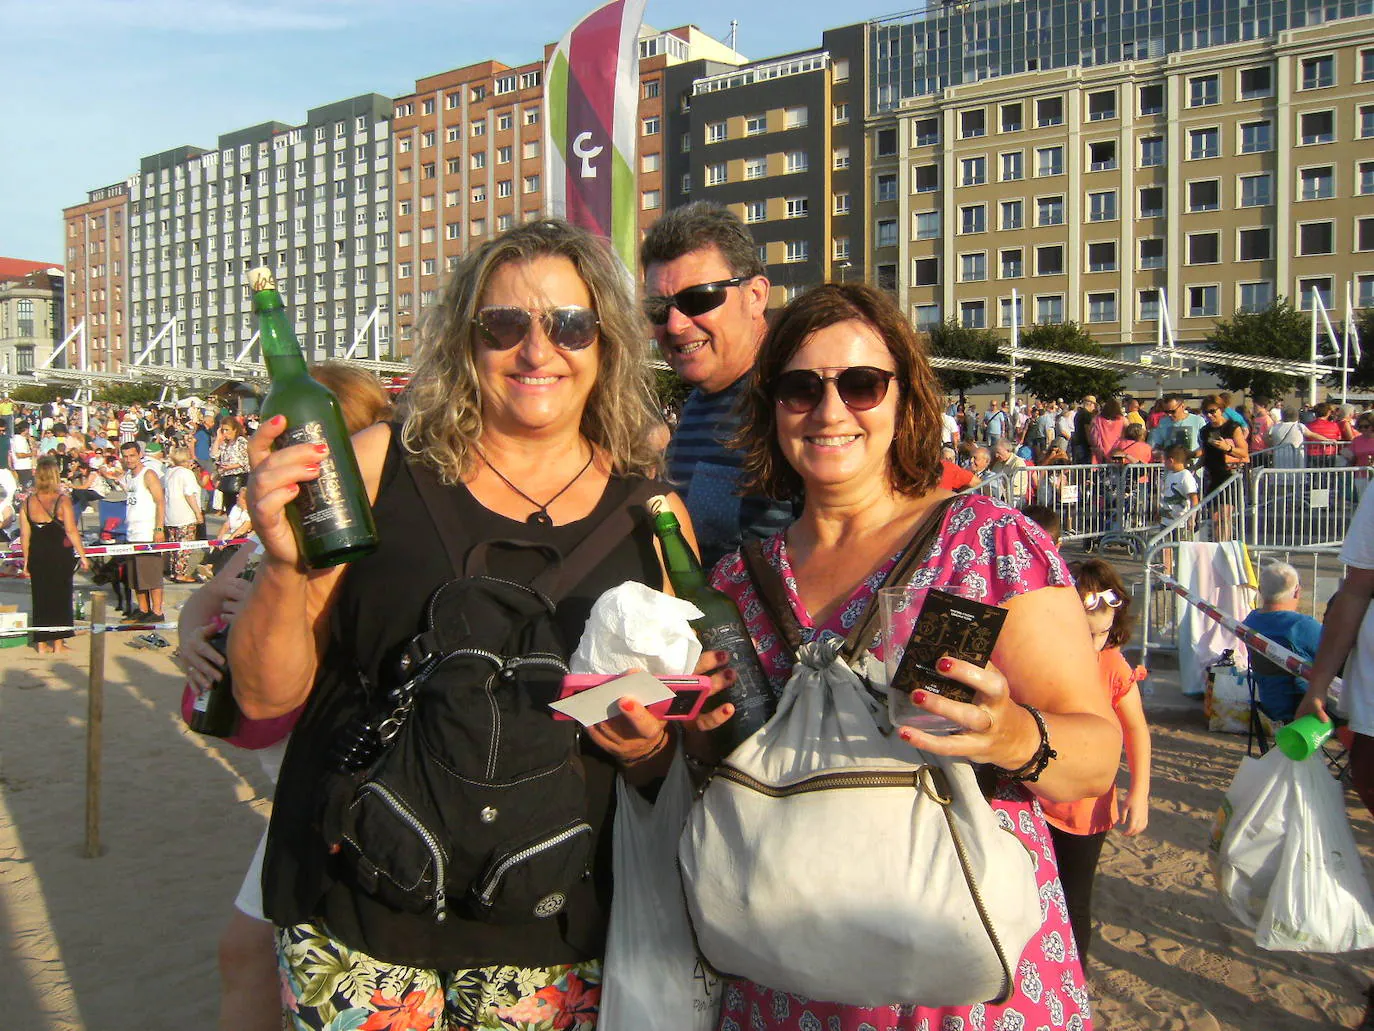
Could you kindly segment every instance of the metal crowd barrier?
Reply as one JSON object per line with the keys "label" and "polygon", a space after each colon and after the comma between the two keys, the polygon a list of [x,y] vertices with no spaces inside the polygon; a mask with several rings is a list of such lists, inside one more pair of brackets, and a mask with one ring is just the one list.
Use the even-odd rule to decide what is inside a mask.
{"label": "metal crowd barrier", "polygon": [[1309,468],[1259,468],[1251,471],[1251,503],[1248,515],[1248,543],[1270,548],[1295,547],[1338,548],[1345,538],[1360,497],[1368,485],[1370,469],[1346,466]]}

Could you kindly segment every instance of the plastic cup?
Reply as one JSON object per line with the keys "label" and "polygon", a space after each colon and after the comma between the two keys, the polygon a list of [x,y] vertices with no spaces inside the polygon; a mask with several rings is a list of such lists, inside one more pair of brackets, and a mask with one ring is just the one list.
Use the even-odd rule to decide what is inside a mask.
{"label": "plastic cup", "polygon": [[1275,732],[1275,744],[1285,756],[1294,761],[1302,761],[1313,755],[1332,734],[1334,730],[1334,723],[1322,721],[1316,714],[1310,714],[1288,723]]}

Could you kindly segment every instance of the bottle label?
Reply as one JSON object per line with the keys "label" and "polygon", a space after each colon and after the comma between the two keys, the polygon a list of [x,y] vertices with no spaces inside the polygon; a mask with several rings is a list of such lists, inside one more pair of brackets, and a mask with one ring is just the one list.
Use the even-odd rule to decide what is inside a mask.
{"label": "bottle label", "polygon": [[[343,486],[333,454],[329,454],[321,460],[319,477],[315,480],[302,482],[300,492],[294,502],[304,537],[310,541],[353,526],[355,521],[344,494]],[[281,447],[303,444],[327,443],[322,423],[314,420],[290,428],[279,438]]]}
{"label": "bottle label", "polygon": [[211,692],[208,690],[198,690],[193,700],[192,708],[194,712],[203,713],[208,710]]}
{"label": "bottle label", "polygon": [[736,675],[736,682],[721,693],[737,710],[772,709],[774,702],[772,690],[758,661],[752,642],[739,627],[729,622],[699,629],[698,635],[704,649],[726,651],[730,656],[729,665]]}

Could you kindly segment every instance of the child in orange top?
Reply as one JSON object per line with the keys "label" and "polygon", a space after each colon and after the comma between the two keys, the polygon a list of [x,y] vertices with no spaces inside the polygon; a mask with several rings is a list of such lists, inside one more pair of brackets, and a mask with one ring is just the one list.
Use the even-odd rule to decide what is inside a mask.
{"label": "child in orange top", "polygon": [[1108,830],[1119,824],[1126,835],[1135,836],[1147,826],[1151,751],[1149,733],[1137,684],[1145,675],[1144,667],[1130,668],[1120,650],[1130,637],[1130,598],[1113,566],[1096,559],[1070,565],[1099,655],[1099,670],[1103,690],[1109,693],[1114,711],[1122,727],[1130,780],[1120,809],[1115,787],[1100,797],[1065,803],[1041,802],[1056,850],[1060,875],[1079,956],[1085,967],[1091,934],[1091,896],[1100,853]]}

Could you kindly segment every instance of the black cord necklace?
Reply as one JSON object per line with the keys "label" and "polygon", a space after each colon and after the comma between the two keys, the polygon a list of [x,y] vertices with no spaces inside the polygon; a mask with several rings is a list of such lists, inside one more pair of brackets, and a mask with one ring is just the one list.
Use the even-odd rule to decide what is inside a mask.
{"label": "black cord necklace", "polygon": [[588,459],[575,476],[548,501],[541,504],[522,490],[492,464],[490,460],[480,448],[473,447],[491,471],[511,490],[536,508],[525,520],[527,524],[550,528],[554,523],[548,512],[548,508],[572,487],[578,481],[591,465],[595,456],[595,448],[591,449]]}

